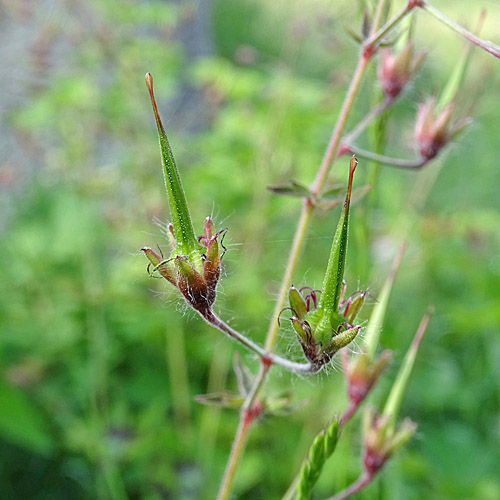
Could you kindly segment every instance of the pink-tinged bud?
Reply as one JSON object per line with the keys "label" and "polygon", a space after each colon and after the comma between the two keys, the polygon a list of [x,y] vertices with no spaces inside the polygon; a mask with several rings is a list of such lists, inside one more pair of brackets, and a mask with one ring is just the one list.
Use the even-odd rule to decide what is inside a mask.
{"label": "pink-tinged bud", "polygon": [[208,287],[215,290],[217,284],[220,277],[221,267],[220,263],[220,259],[219,244],[215,235],[209,242],[207,249],[206,258],[203,264],[203,275],[205,279],[206,283]]}
{"label": "pink-tinged bud", "polygon": [[426,55],[425,53],[421,53],[414,57],[412,43],[408,42],[399,54],[393,56],[392,49],[387,47],[382,49],[380,61],[378,68],[378,77],[385,96],[392,99],[396,97],[403,89],[412,76],[418,71]]}
{"label": "pink-tinged bud", "polygon": [[386,349],[377,360],[373,361],[364,353],[358,356],[354,359],[350,360],[346,351],[342,351],[342,363],[347,382],[347,391],[350,402],[357,407],[362,402],[373,387],[387,364],[391,356],[391,352]]}
{"label": "pink-tinged bud", "polygon": [[411,420],[406,419],[395,428],[390,421],[390,415],[380,415],[376,413],[368,407],[365,411],[363,419],[363,463],[366,473],[372,476],[384,465],[389,458],[411,438],[415,431],[417,426]]}
{"label": "pink-tinged bud", "polygon": [[343,315],[347,323],[353,324],[364,303],[367,292],[363,291],[357,291],[350,295],[348,299],[344,302],[339,304],[339,310]]}
{"label": "pink-tinged bud", "polygon": [[431,98],[427,102],[420,105],[418,109],[415,127],[415,134],[417,146],[421,157],[428,160],[434,158],[445,145],[462,131],[470,124],[471,120],[467,118],[451,124],[452,116],[456,105],[455,101],[449,102],[436,117],[436,102],[435,98]]}
{"label": "pink-tinged bud", "polygon": [[215,232],[215,228],[212,220],[210,216],[208,216],[205,220],[204,227],[204,231],[202,236],[198,237],[198,241],[207,248],[209,245],[209,243],[213,236]]}

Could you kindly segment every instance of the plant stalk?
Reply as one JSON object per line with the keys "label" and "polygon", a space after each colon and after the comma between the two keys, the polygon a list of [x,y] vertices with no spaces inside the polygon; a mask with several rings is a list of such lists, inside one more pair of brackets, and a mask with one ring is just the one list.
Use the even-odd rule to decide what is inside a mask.
{"label": "plant stalk", "polygon": [[411,169],[418,169],[427,164],[429,160],[425,158],[413,159],[405,159],[395,158],[362,149],[356,146],[346,144],[345,146],[347,151],[360,157],[379,163],[398,168]]}
{"label": "plant stalk", "polygon": [[227,500],[229,497],[237,466],[243,451],[248,437],[248,433],[251,423],[248,418],[245,417],[240,419],[238,427],[232,446],[230,456],[217,497],[217,500]]}
{"label": "plant stalk", "polygon": [[325,500],[344,500],[359,492],[367,486],[373,479],[374,475],[365,472],[350,486],[344,490]]}
{"label": "plant stalk", "polygon": [[[405,17],[410,11],[407,6],[381,29],[373,35],[364,45],[359,57],[357,65],[345,97],[343,104],[317,175],[310,191],[317,196],[324,184],[332,162],[336,155],[345,126],[366,69],[370,60],[374,53],[373,48],[376,43]],[[271,319],[265,341],[265,350],[269,352],[273,349],[276,343],[278,328],[278,318],[285,302],[292,274],[294,273],[306,236],[313,209],[310,200],[306,199],[303,204],[302,209],[297,227],[276,303]],[[262,362],[260,369],[251,392],[241,411],[239,424],[221,486],[216,500],[227,500],[231,491],[236,469],[245,445],[250,426],[247,421],[249,408],[254,404],[265,381],[270,366],[266,367]],[[372,50],[363,50],[369,46]],[[384,2],[386,0],[379,0],[379,4]]]}
{"label": "plant stalk", "polygon": [[[306,236],[313,209],[312,203],[306,199],[303,204],[302,210],[297,227],[279,293],[266,337],[265,346],[266,351],[271,351],[276,342],[278,330],[278,318],[285,302],[292,274],[295,270]],[[317,194],[321,189],[325,181],[330,165],[336,154],[348,115],[351,109],[363,75],[369,61],[367,57],[361,55],[355,72],[344,101],[343,105],[319,170],[311,191]],[[251,392],[247,398],[241,412],[239,424],[217,500],[227,500],[231,490],[237,465],[242,453],[250,426],[245,424],[247,409],[257,398],[266,378],[267,371],[262,364]]]}
{"label": "plant stalk", "polygon": [[225,334],[259,356],[264,360],[267,360],[268,364],[275,364],[289,371],[305,373],[313,373],[319,370],[310,363],[299,363],[293,362],[267,351],[256,344],[245,336],[228,325],[222,320],[212,311],[209,311],[202,316],[209,324]]}

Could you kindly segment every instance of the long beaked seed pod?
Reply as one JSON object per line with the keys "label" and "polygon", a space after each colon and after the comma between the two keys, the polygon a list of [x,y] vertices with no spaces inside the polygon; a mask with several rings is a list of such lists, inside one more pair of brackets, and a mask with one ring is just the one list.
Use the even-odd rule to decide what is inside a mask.
{"label": "long beaked seed pod", "polygon": [[212,306],[216,297],[216,288],[220,275],[221,259],[219,238],[226,230],[216,233],[211,217],[206,217],[204,225],[204,232],[202,236],[196,238],[180,176],[167,136],[160,117],[153,89],[153,78],[148,72],[145,78],[150,97],[157,128],[166,190],[172,222],[168,224],[168,236],[171,241],[172,253],[169,258],[165,260],[159,255],[148,247],[142,249],[150,263],[149,268],[151,272],[157,272],[171,283],[178,288],[190,306],[205,316]]}
{"label": "long beaked seed pod", "polygon": [[[320,296],[318,290],[314,290],[308,287],[299,290],[292,286],[289,291],[289,301],[292,314],[291,321],[306,358],[311,362],[319,367],[328,363],[338,350],[348,345],[359,333],[360,327],[352,324],[360,310],[366,296],[366,292],[356,292],[344,301],[345,285],[343,279],[346,259],[349,223],[349,215],[353,178],[357,163],[357,159],[353,156],[350,161],[348,188],[343,208],[334,237]],[[310,290],[307,296],[303,297],[300,292],[305,289]]]}

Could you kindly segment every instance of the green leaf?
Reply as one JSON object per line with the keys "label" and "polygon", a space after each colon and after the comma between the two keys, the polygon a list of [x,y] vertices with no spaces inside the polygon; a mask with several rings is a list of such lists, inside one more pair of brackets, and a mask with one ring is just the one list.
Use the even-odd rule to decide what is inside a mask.
{"label": "green leaf", "polygon": [[234,354],[233,369],[237,378],[238,388],[241,395],[245,397],[249,394],[251,390],[254,383],[254,377],[246,365],[243,363],[241,355],[238,352]]}
{"label": "green leaf", "polygon": [[331,199],[333,196],[333,199],[337,199],[338,197],[337,195],[341,194],[345,189],[345,185],[341,184],[337,184],[332,186],[326,190],[322,193],[320,199],[322,200]]}
{"label": "green leaf", "polygon": [[213,393],[197,395],[194,397],[195,401],[201,404],[208,406],[212,406],[223,407],[233,409],[241,408],[246,398],[241,396],[241,395],[228,392],[219,392],[217,393]]}
{"label": "green leaf", "polygon": [[267,189],[278,195],[304,198],[312,198],[313,195],[307,186],[297,181],[291,180],[289,184],[280,185],[274,186],[268,186]]}

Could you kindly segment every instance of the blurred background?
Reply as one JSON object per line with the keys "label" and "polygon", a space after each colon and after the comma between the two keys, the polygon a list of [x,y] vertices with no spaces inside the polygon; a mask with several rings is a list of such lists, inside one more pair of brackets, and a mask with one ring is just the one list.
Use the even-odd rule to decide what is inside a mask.
{"label": "blurred background", "polygon": [[[161,225],[169,219],[153,118],[143,77],[147,70],[153,74],[159,105],[182,176],[197,233],[201,234],[204,217],[211,213],[218,227],[228,227],[224,274],[215,307],[222,317],[256,341],[263,341],[300,209],[300,200],[272,195],[265,187],[294,179],[309,184],[316,174],[360,49],[347,32],[360,30],[363,2],[315,0],[250,1],[0,0],[0,408],[0,497],[7,499],[214,499],[238,421],[237,411],[199,405],[192,399],[198,394],[237,389],[232,363],[236,351],[255,373],[257,361],[192,314],[165,282],[148,278],[142,245],[168,247]],[[355,185],[374,183],[376,187],[353,209],[347,276],[349,291],[368,288],[375,298],[403,236],[410,242],[394,289],[380,343],[394,351],[392,365],[370,399],[373,405],[382,404],[420,319],[430,303],[436,310],[423,343],[401,412],[419,424],[417,435],[359,499],[500,499],[500,214],[499,107],[500,62],[475,48],[459,97],[458,112],[473,115],[475,122],[459,140],[419,173],[373,167],[360,160]],[[314,435],[347,404],[341,369],[303,379],[275,369],[265,391],[270,396],[293,390],[296,403],[310,398],[309,404],[289,417],[264,417],[255,428],[236,478],[234,499],[280,499],[296,473]],[[422,70],[387,117],[387,152],[413,157],[413,124],[418,102],[440,92],[465,48],[464,42],[422,12],[413,27],[418,50],[430,51]],[[339,448],[325,469],[315,491],[316,499],[331,495],[352,482],[360,472],[359,414],[345,430]],[[320,286],[339,210],[317,213],[293,283]],[[489,12],[481,35],[499,43],[499,3],[435,0],[435,5],[460,22],[473,26],[483,7]],[[374,65],[362,86],[348,129],[381,97]],[[285,324],[277,350],[298,357],[293,334]],[[347,163],[344,156],[334,167],[330,181],[346,183]],[[370,131],[358,141],[369,149]],[[375,299],[362,312],[367,319]]]}

